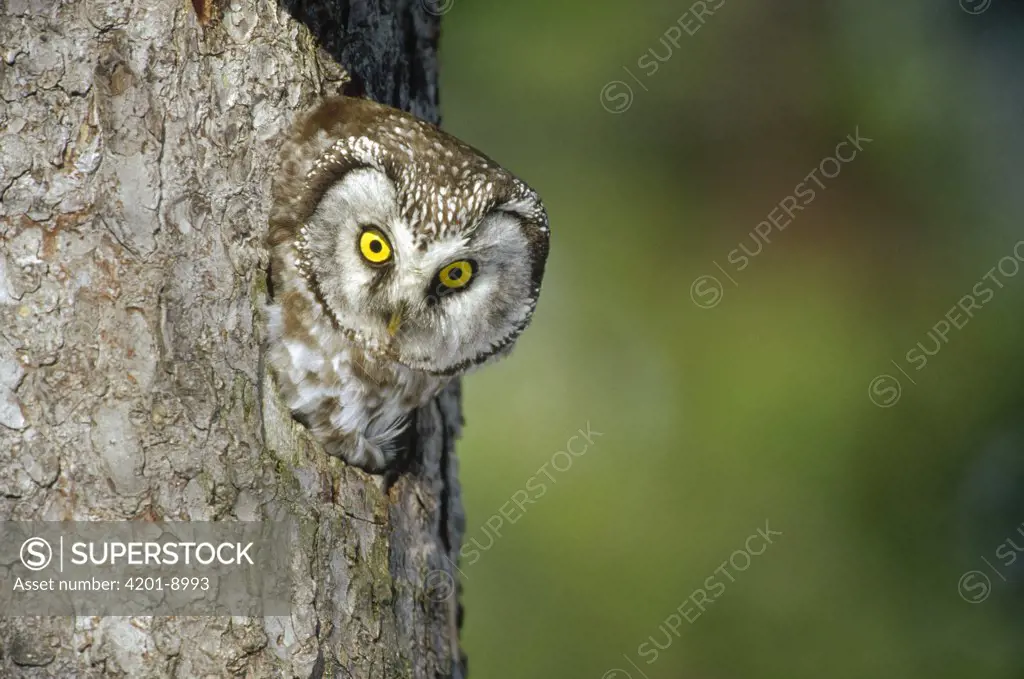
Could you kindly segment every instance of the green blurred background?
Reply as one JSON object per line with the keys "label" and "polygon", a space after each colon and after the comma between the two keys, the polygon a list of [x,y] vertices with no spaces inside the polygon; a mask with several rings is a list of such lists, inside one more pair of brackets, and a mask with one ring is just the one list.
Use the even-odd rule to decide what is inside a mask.
{"label": "green blurred background", "polygon": [[[905,355],[919,343],[934,348],[929,332],[1024,236],[1024,82],[1020,79],[1024,8],[1013,0],[862,0],[741,3],[727,0],[690,35],[660,40],[679,19],[693,30],[691,2],[455,2],[443,17],[441,99],[445,127],[511,168],[544,196],[552,226],[552,249],[538,315],[511,358],[465,380],[466,431],[459,453],[469,541],[480,551],[473,564],[462,561],[470,676],[583,678],[1024,677],[1024,553],[1010,566],[995,555],[1008,538],[1024,549],[1024,359],[1024,276],[995,275],[1004,286],[917,371]],[[856,128],[871,141],[783,232],[776,231],[742,272],[726,259],[741,243],[756,253],[753,228]],[[783,535],[734,579],[700,618],[666,637],[665,620],[766,522]],[[552,471],[545,494],[494,533],[485,524],[586,424],[603,435],[564,472]],[[695,278],[717,276],[716,305],[703,309],[690,296]],[[898,402],[891,382],[869,399],[869,384],[883,373],[901,382]],[[652,636],[664,649],[651,657]]]}

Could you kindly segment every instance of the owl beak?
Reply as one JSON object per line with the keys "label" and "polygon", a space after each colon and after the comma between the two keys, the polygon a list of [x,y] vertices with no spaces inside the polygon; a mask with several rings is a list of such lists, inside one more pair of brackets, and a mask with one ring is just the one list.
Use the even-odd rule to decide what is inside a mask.
{"label": "owl beak", "polygon": [[406,310],[406,305],[402,303],[394,309],[390,317],[387,327],[387,332],[390,337],[394,338],[400,329],[403,323]]}

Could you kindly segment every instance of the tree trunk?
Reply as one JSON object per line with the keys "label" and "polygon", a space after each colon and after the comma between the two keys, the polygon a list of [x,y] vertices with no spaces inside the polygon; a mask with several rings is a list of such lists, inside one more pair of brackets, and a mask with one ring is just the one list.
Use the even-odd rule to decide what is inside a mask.
{"label": "tree trunk", "polygon": [[416,416],[410,460],[400,474],[375,478],[324,455],[283,407],[260,359],[266,259],[263,243],[280,135],[299,111],[341,88],[344,64],[368,96],[437,121],[436,50],[438,19],[427,1],[265,0],[0,0],[0,520],[263,520],[286,512],[302,523],[294,551],[291,617],[0,617],[0,677],[463,677],[457,596],[450,596],[463,525],[453,444],[460,424],[459,389],[456,383]]}

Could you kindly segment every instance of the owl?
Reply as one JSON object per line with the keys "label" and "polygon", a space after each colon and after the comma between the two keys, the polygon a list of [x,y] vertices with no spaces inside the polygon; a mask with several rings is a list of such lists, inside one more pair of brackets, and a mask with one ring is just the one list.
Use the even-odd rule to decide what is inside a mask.
{"label": "owl", "polygon": [[549,244],[548,216],[540,199],[530,187],[478,151],[413,115],[363,98],[330,97],[299,120],[281,150],[280,169],[273,182],[269,237],[272,300],[268,306],[267,356],[282,396],[296,419],[305,425],[328,453],[374,473],[385,470],[398,453],[398,441],[414,410],[425,405],[454,378],[507,354],[531,320],[539,295]]}

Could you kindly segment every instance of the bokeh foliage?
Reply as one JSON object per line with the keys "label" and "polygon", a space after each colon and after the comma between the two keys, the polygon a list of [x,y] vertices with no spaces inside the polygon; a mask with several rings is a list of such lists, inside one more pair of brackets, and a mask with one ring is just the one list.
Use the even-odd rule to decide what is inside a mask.
{"label": "bokeh foliage", "polygon": [[[604,435],[555,480],[464,572],[467,647],[472,675],[489,679],[530,677],[595,678],[618,666],[641,678],[622,656],[629,655],[649,677],[1019,678],[1024,667],[1021,568],[999,564],[994,552],[1024,524],[1024,389],[1024,271],[1011,279],[916,372],[904,357],[944,316],[1024,235],[1021,3],[995,0],[986,11],[971,15],[954,0],[726,3],[648,76],[636,63],[650,48],[665,57],[664,32],[689,10],[690,2],[456,2],[443,19],[441,96],[445,127],[505,164],[542,193],[549,210],[554,241],[536,321],[511,358],[464,381],[467,426],[459,454],[470,538],[485,546],[493,539],[486,524],[586,422]],[[739,273],[725,260],[779,202],[855,127],[874,141]],[[785,534],[761,556],[649,666],[636,652],[682,602],[765,521]],[[735,274],[714,309],[694,305],[690,286],[699,275],[720,275],[713,261]],[[957,593],[960,576],[985,567],[983,557],[1001,569],[985,602],[969,603]],[[884,372],[902,381],[900,401],[886,409],[869,401],[868,384]],[[632,85],[635,97],[627,111],[612,115],[599,96],[612,79]]]}

